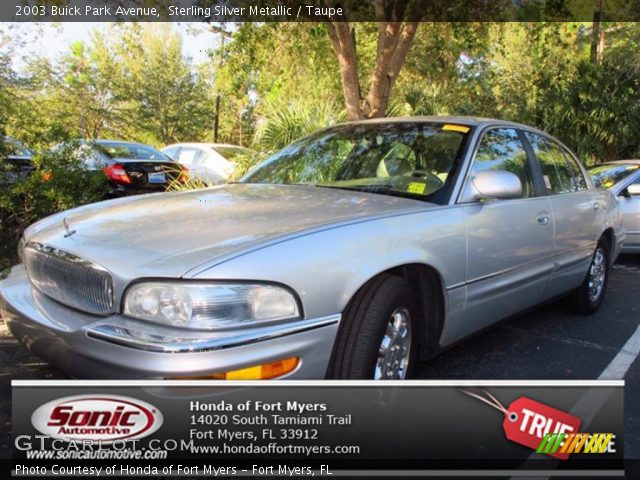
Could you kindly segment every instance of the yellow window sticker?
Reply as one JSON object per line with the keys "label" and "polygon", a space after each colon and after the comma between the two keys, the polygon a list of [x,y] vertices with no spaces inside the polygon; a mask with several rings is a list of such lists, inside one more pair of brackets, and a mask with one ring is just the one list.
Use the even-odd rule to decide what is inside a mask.
{"label": "yellow window sticker", "polygon": [[442,128],[443,131],[456,131],[464,133],[467,133],[470,129],[471,128],[465,126],[459,125],[449,124],[445,124]]}
{"label": "yellow window sticker", "polygon": [[407,189],[407,192],[417,194],[424,194],[426,188],[426,184],[418,182],[410,182]]}

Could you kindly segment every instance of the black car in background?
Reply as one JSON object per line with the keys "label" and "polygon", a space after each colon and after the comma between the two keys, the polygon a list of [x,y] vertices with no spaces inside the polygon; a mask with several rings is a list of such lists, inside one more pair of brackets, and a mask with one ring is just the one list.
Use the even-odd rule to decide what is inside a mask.
{"label": "black car in background", "polygon": [[107,198],[164,191],[171,182],[186,180],[188,170],[158,150],[148,145],[132,142],[98,139],[100,140],[83,140],[79,142],[78,153],[79,157],[89,170],[97,171],[102,170],[109,181],[110,187]]}
{"label": "black car in background", "polygon": [[32,162],[33,152],[27,148],[18,141],[5,136],[3,146],[3,153],[0,157],[0,183],[10,184],[25,178],[35,169]]}

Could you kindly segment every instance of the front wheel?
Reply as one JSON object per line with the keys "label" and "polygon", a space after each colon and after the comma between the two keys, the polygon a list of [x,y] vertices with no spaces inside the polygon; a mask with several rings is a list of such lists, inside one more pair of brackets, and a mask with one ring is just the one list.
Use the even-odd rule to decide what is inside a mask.
{"label": "front wheel", "polygon": [[610,264],[609,258],[610,248],[606,238],[601,238],[598,243],[594,252],[588,272],[581,286],[572,292],[566,301],[571,311],[581,314],[589,314],[593,313],[599,309],[604,299],[608,283]]}
{"label": "front wheel", "polygon": [[414,291],[409,283],[403,278],[392,275],[382,275],[372,280],[359,291],[344,311],[326,378],[341,379],[377,379],[388,380],[408,378],[411,374],[417,351],[417,331],[416,324],[419,311]]}

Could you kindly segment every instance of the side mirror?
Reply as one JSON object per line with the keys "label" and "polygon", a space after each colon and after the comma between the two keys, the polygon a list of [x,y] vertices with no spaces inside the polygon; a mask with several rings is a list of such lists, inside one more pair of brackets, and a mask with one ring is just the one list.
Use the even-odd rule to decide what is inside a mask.
{"label": "side mirror", "polygon": [[467,187],[463,198],[463,202],[470,202],[488,199],[509,199],[520,198],[522,193],[522,184],[518,176],[510,172],[502,170],[486,170],[480,172],[475,176]]}
{"label": "side mirror", "polygon": [[640,195],[640,184],[636,183],[631,185],[630,185],[624,190],[627,192],[629,196],[635,196]]}

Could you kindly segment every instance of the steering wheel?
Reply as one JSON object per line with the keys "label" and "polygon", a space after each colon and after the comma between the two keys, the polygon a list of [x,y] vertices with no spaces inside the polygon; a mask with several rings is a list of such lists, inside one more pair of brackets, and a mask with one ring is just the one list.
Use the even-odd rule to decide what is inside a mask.
{"label": "steering wheel", "polygon": [[439,188],[443,186],[444,182],[436,175],[428,171],[424,170],[414,170],[410,175],[410,177],[417,178],[433,184]]}

